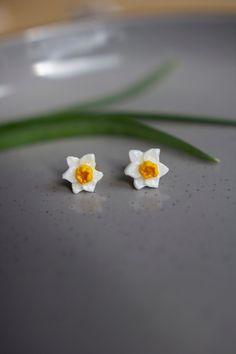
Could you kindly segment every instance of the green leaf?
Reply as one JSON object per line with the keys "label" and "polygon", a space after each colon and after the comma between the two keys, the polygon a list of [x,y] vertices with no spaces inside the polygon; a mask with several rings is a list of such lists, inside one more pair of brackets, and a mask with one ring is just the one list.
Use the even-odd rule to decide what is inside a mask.
{"label": "green leaf", "polygon": [[219,160],[211,156],[190,144],[172,135],[145,125],[127,116],[112,115],[100,113],[76,112],[71,112],[67,114],[64,113],[51,115],[47,117],[41,117],[7,123],[0,125],[0,150],[7,149],[22,145],[49,140],[76,136],[80,137],[90,135],[115,135],[135,137],[148,140],[159,144],[163,144],[181,151],[204,160],[214,162],[219,162]]}
{"label": "green leaf", "polygon": [[220,117],[202,116],[182,114],[168,113],[156,112],[158,113],[152,112],[138,112],[130,111],[132,112],[127,111],[127,112],[120,111],[118,112],[109,112],[109,115],[116,116],[127,116],[131,118],[134,118],[142,120],[156,121],[171,122],[192,123],[196,124],[217,125],[232,126],[236,126],[236,119],[229,119]]}
{"label": "green leaf", "polygon": [[172,59],[163,63],[153,70],[149,72],[140,79],[137,80],[131,84],[117,92],[113,93],[110,95],[106,95],[102,97],[94,99],[75,106],[73,109],[77,109],[82,110],[104,107],[112,104],[127,100],[141,94],[155,84],[161,83],[164,78],[175,68],[175,63]]}

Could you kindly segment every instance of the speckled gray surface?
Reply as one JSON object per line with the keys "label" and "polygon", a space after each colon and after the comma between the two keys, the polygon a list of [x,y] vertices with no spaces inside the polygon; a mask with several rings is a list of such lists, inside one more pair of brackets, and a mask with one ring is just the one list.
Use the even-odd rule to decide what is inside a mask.
{"label": "speckled gray surface", "polygon": [[[102,354],[157,354],[234,354],[236,350],[235,330],[236,326],[236,237],[235,233],[236,199],[236,130],[231,128],[194,126],[162,123],[161,127],[198,145],[223,160],[219,165],[206,164],[162,147],[161,159],[171,170],[162,180],[159,190],[134,190],[129,179],[123,176],[123,169],[128,161],[128,150],[132,148],[148,149],[150,144],[139,140],[116,138],[94,138],[74,139],[30,146],[0,154],[0,215],[1,221],[0,256],[0,354]],[[96,49],[84,49],[83,55],[116,55],[118,66],[105,70],[75,76],[67,79],[42,77],[37,78],[31,64],[60,54],[62,40],[53,33],[49,44],[35,32],[26,35],[34,42],[27,43],[20,39],[2,43],[0,47],[0,115],[2,120],[22,114],[70,103],[122,85],[167,56],[173,55],[180,61],[177,69],[160,88],[153,89],[143,97],[118,107],[221,115],[236,117],[236,48],[235,43],[236,19],[232,18],[172,19],[99,25],[106,36]],[[100,170],[104,171],[104,178],[97,186],[96,193],[73,195],[69,186],[60,179],[66,167],[65,159],[67,155],[80,156],[88,152],[95,152]],[[77,44],[84,32],[76,25],[64,30]],[[89,36],[90,26],[86,30]]]}

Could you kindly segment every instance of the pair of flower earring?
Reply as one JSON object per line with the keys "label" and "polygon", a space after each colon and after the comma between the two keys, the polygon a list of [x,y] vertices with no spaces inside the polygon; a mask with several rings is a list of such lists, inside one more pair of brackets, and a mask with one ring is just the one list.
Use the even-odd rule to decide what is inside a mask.
{"label": "pair of flower earring", "polygon": [[[152,148],[145,152],[138,150],[130,150],[129,155],[130,161],[129,165],[125,168],[124,173],[134,179],[134,187],[139,190],[145,187],[158,188],[160,178],[166,174],[169,170],[168,167],[163,164],[159,161],[160,149],[156,148]],[[69,156],[67,158],[67,163],[69,167],[66,172],[62,176],[62,178],[72,183],[72,191],[76,194],[83,190],[89,192],[94,192],[98,181],[102,179],[103,173],[95,169],[96,163],[94,154],[87,154],[80,158]]]}

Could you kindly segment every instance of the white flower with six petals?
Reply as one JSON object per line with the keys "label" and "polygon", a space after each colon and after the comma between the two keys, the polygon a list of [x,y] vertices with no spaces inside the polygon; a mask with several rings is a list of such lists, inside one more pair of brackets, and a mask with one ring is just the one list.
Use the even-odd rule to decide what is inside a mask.
{"label": "white flower with six petals", "polygon": [[125,168],[124,173],[130,177],[134,178],[134,187],[139,190],[145,187],[158,188],[160,178],[166,174],[170,169],[159,161],[160,149],[156,148],[152,148],[145,152],[138,150],[129,150],[129,156],[131,163]]}
{"label": "white flower with six petals", "polygon": [[86,154],[80,159],[76,157],[70,156],[67,157],[67,163],[69,167],[65,173],[63,173],[62,178],[72,183],[72,189],[73,193],[77,194],[83,190],[89,192],[94,192],[97,182],[103,177],[103,173],[95,169],[96,165],[95,158],[95,154]]}

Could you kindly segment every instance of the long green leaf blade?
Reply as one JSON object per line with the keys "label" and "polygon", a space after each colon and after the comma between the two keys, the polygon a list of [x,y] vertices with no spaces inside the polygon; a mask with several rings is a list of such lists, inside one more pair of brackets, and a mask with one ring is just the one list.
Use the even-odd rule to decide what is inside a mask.
{"label": "long green leaf blade", "polygon": [[46,123],[47,122],[51,122],[66,121],[70,119],[78,119],[85,118],[89,119],[95,117],[99,117],[113,120],[114,119],[119,118],[123,119],[128,118],[151,121],[172,122],[191,123],[196,124],[219,125],[232,126],[236,126],[236,120],[218,117],[202,116],[191,115],[170,113],[154,112],[148,112],[120,111],[89,111],[91,110],[83,111],[63,111],[35,116],[29,117],[27,119],[23,118],[13,122],[0,124],[0,131],[6,127],[18,127],[26,125],[30,122],[30,124],[37,124],[40,122]]}
{"label": "long green leaf blade", "polygon": [[204,160],[214,162],[220,161],[190,144],[172,135],[145,125],[127,116],[116,116],[111,119],[110,117],[92,113],[83,115],[82,111],[80,114],[73,113],[69,115],[62,114],[57,116],[50,117],[50,119],[40,118],[35,119],[33,118],[17,122],[7,123],[0,125],[0,150],[7,149],[18,146],[37,142],[55,139],[79,136],[96,135],[117,135],[134,137],[148,140],[159,144],[163,144],[181,151]]}
{"label": "long green leaf blade", "polygon": [[128,111],[124,112],[123,110],[118,112],[108,112],[112,116],[127,116],[131,118],[136,118],[136,119],[153,121],[172,122],[190,123],[197,124],[215,125],[232,126],[236,126],[236,119],[229,119],[221,117],[201,116],[186,114],[165,113],[161,112],[140,112]]}
{"label": "long green leaf blade", "polygon": [[156,85],[162,82],[165,77],[175,68],[175,63],[172,59],[163,63],[153,70],[149,72],[140,79],[137,80],[119,91],[103,97],[97,98],[93,100],[90,100],[74,107],[74,109],[78,109],[83,110],[104,107],[116,103],[122,102],[132,98],[139,95],[152,86],[156,84]]}

